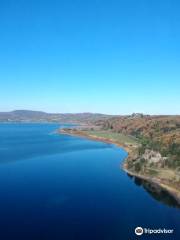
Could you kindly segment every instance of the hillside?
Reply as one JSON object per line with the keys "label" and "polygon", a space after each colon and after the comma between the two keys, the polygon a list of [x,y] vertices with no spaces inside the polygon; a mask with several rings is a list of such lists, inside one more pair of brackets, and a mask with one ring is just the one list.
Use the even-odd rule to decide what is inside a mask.
{"label": "hillside", "polygon": [[14,110],[16,111],[6,112],[0,112],[0,122],[51,122],[70,123],[88,123],[91,121],[98,120],[102,119],[103,120],[113,116],[103,114],[93,113],[74,113],[76,114],[68,113],[63,113],[65,114],[59,113],[48,113],[40,111],[20,110]]}
{"label": "hillside", "polygon": [[174,192],[180,197],[180,129],[180,116],[146,116],[139,114],[134,114],[130,116],[120,117],[116,117],[105,120],[96,121],[95,125],[100,127],[104,131],[111,131],[117,133],[135,137],[139,141],[139,146],[126,160],[124,164],[124,168],[130,173],[136,176],[143,177],[141,178],[152,180],[161,185],[164,186]]}
{"label": "hillside", "polygon": [[144,148],[149,148],[154,150],[159,151],[165,156],[170,155],[174,159],[180,159],[180,116],[142,116],[144,115],[137,116],[131,115],[133,116],[119,117],[111,118],[107,120],[103,121],[97,121],[95,124],[101,126],[102,129],[110,129],[114,132],[121,133],[133,136],[139,139],[142,146],[140,150],[142,152],[146,149]]}

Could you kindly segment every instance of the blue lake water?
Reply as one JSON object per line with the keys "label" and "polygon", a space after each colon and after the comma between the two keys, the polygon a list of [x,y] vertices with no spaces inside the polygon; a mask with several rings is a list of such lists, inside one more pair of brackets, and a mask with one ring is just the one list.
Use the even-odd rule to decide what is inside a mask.
{"label": "blue lake water", "polygon": [[[56,124],[0,124],[0,240],[37,240],[104,240],[169,239],[180,239],[180,210],[169,196],[164,193],[151,193],[152,188],[147,186],[143,187],[141,182],[136,179],[135,182],[120,168],[120,165],[127,154],[124,150],[109,144],[93,141],[77,137],[56,134],[55,130],[60,126]],[[170,235],[143,235],[139,237],[134,234],[134,229],[138,226],[149,228],[165,228],[174,229],[174,234]]]}

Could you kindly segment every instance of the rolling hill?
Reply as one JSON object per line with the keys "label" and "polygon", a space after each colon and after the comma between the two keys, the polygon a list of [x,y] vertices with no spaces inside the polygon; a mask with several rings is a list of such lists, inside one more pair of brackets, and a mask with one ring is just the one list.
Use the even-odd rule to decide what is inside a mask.
{"label": "rolling hill", "polygon": [[106,119],[113,116],[103,114],[93,113],[48,113],[40,111],[22,110],[14,110],[16,111],[6,112],[0,112],[0,122],[50,122],[73,123],[87,123],[90,121],[100,120]]}

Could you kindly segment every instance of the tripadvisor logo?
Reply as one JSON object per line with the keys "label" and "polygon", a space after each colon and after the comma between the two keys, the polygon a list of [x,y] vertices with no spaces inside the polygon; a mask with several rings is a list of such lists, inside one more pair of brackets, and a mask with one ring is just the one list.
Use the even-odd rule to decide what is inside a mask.
{"label": "tripadvisor logo", "polygon": [[143,233],[143,228],[141,227],[136,227],[135,230],[135,234],[138,235],[142,235]]}
{"label": "tripadvisor logo", "polygon": [[174,229],[164,229],[166,228],[160,229],[162,228],[156,229],[144,228],[144,229],[141,227],[136,227],[135,230],[135,234],[141,236],[139,235],[146,234],[172,234],[174,231]]}

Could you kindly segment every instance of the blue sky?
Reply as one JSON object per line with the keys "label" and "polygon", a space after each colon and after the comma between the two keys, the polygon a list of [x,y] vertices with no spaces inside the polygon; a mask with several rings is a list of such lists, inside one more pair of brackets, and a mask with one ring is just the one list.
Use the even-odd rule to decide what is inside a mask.
{"label": "blue sky", "polygon": [[140,112],[152,114],[180,114],[180,1],[176,0],[93,0],[89,1],[79,0],[33,0],[29,1],[17,0],[0,0],[0,111],[7,111],[15,109],[26,109],[41,110],[49,112],[97,112],[115,114],[128,114],[134,112]]}

